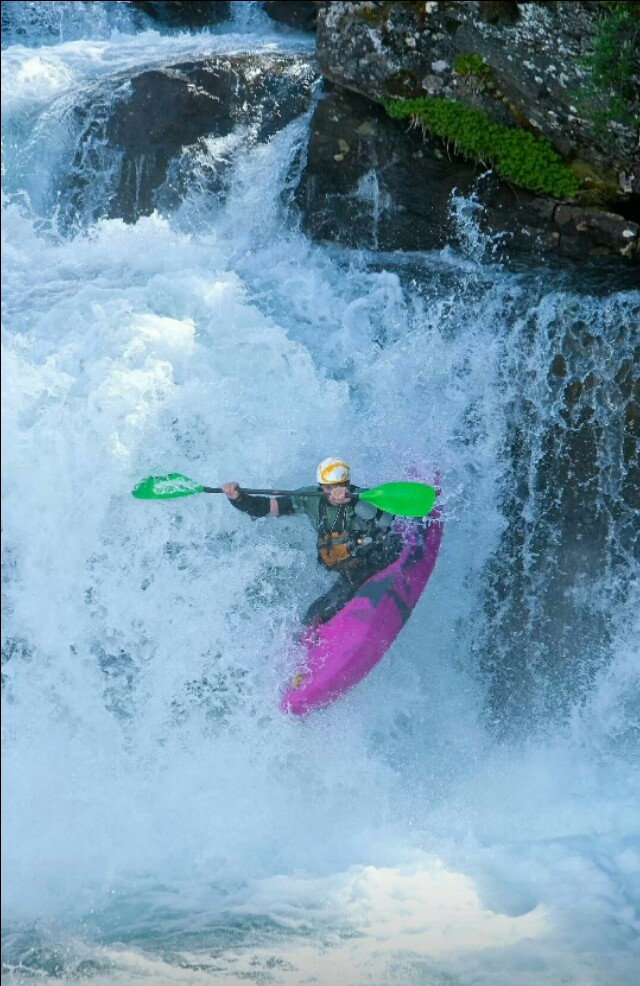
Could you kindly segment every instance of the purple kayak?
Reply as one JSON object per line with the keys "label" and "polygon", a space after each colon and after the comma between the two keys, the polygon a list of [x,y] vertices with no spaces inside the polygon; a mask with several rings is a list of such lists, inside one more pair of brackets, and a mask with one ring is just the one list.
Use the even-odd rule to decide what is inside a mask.
{"label": "purple kayak", "polygon": [[367,580],[340,612],[331,619],[306,634],[301,641],[306,653],[281,700],[281,710],[300,715],[329,704],[364,678],[381,659],[397,636],[417,603],[434,568],[442,536],[442,520],[437,506],[431,513],[427,527],[409,525],[405,532],[405,548],[395,561]]}

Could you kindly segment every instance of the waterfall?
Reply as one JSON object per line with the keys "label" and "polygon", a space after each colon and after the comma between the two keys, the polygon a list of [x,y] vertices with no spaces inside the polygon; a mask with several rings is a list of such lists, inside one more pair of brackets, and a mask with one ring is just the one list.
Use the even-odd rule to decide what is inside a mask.
{"label": "waterfall", "polygon": [[[3,842],[3,977],[60,982],[230,983],[248,976],[272,983],[466,983],[631,986],[637,968],[638,846],[638,395],[640,293],[624,269],[506,265],[474,224],[474,199],[451,202],[460,249],[393,255],[313,243],[301,231],[292,195],[304,161],[319,76],[308,39],[272,23],[256,8],[208,31],[158,30],[123,3],[15,3],[7,6],[3,63]],[[363,682],[330,708],[299,722],[279,712],[279,695],[295,664],[300,615],[332,582],[314,563],[315,533],[296,517],[250,522],[216,495],[153,503],[135,500],[130,489],[146,475],[179,471],[203,483],[290,488],[311,483],[318,460],[338,453],[350,462],[355,483],[365,486],[401,478],[412,469],[441,478],[445,524],[440,560],[423,597],[389,654]],[[113,140],[115,121],[144,74],[202,63],[233,78],[238,96],[227,132],[199,133],[157,171]],[[360,191],[376,212],[376,175]]]}

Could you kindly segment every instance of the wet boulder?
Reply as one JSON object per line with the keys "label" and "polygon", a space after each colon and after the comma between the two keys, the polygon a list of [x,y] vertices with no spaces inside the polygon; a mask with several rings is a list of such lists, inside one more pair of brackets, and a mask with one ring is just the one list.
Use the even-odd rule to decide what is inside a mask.
{"label": "wet boulder", "polygon": [[453,164],[424,144],[418,131],[406,135],[380,107],[358,95],[339,88],[328,87],[326,94],[317,104],[312,120],[306,162],[296,194],[296,202],[301,212],[303,229],[312,237],[356,248],[412,250],[438,248],[446,243],[450,227],[449,206],[452,189],[456,187],[466,193],[472,189],[475,173],[473,168],[461,160]]}
{"label": "wet boulder", "polygon": [[[232,164],[240,152],[265,141],[307,109],[317,70],[289,55],[220,57],[144,71],[133,77],[108,83],[113,89],[94,94],[75,111],[80,120],[80,136],[75,160],[67,180],[71,186],[67,189],[72,209],[92,221],[102,214],[130,222],[155,210],[175,209],[194,180],[214,197],[224,194]],[[95,191],[89,196],[90,182],[82,176],[87,163],[100,154],[102,170],[110,174],[105,203],[94,201]]]}
{"label": "wet boulder", "polygon": [[477,207],[472,211],[476,225],[502,248],[518,253],[555,254],[571,258],[617,256],[637,260],[640,226],[620,215],[566,204],[519,189],[487,173],[487,169],[468,162],[415,127],[401,127],[373,102],[342,88],[330,86],[314,110],[307,154],[295,197],[305,231],[313,238],[355,248],[410,251],[442,248],[465,234],[452,220],[454,197],[472,194]]}
{"label": "wet boulder", "polygon": [[[485,3],[481,2],[377,3],[334,2],[323,5],[318,18],[318,59],[326,81],[403,115],[404,107],[428,104],[433,115],[440,114],[440,137],[425,129],[424,156],[450,160],[452,172],[451,186],[459,187],[460,153],[465,150],[467,163],[475,161],[478,176],[510,146],[512,170],[503,169],[503,180],[483,183],[480,195],[485,211],[480,220],[504,235],[515,248],[535,253],[553,251],[569,256],[619,256],[637,261],[640,214],[640,154],[637,141],[637,121],[640,110],[640,78],[633,38],[640,40],[640,5],[581,2],[553,3]],[[444,195],[446,176],[428,177],[414,141],[408,141],[404,157],[414,162],[414,200],[409,211],[420,216],[424,204]],[[425,230],[405,238],[399,216],[408,208],[404,203],[397,210],[397,240],[413,249],[417,240],[426,248],[439,237]],[[469,136],[475,127],[481,132],[482,153],[474,153],[473,138],[466,149],[458,135]],[[410,110],[395,125],[401,135],[421,116]],[[384,153],[376,152],[385,172],[377,184],[389,193],[390,173]],[[556,209],[562,204],[574,208],[571,221]],[[403,157],[401,146],[390,136],[394,156]],[[533,141],[540,152],[535,160],[527,151]],[[311,147],[321,144],[315,135]]]}
{"label": "wet boulder", "polygon": [[269,17],[278,22],[299,30],[308,31],[315,31],[316,27],[318,11],[322,3],[317,2],[305,2],[305,0],[271,0],[263,0],[262,6]]}
{"label": "wet boulder", "polygon": [[225,0],[129,0],[132,6],[137,8],[154,20],[172,27],[199,28],[230,19],[230,3]]}

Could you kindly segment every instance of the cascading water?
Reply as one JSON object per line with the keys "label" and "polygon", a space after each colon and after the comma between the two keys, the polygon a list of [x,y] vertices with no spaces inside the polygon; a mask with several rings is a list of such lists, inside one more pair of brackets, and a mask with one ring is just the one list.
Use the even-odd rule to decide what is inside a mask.
{"label": "cascading water", "polygon": [[[286,56],[291,88],[314,89],[310,43],[239,4],[236,22],[202,33],[153,32],[115,4],[16,3],[8,5],[3,62],[3,856],[3,974],[7,982],[184,983],[454,984],[624,986],[636,981],[640,898],[637,440],[640,295],[620,272],[503,268],[474,224],[474,199],[451,203],[463,251],[409,255],[347,252],[312,244],[297,229],[291,194],[304,159],[310,109],[259,141],[246,116],[223,140],[203,139],[174,166],[175,183],[158,190],[157,210],[128,224],[109,216],[118,162],[103,135],[125,78],[151,66],[247,53],[258,63]],[[129,493],[142,476],[176,470],[212,485],[233,478],[248,486],[305,485],[322,456],[339,453],[350,460],[356,481],[364,485],[396,479],[413,467],[442,478],[446,523],[442,552],[428,590],[391,652],[365,681],[331,708],[298,722],[278,712],[279,694],[293,666],[299,615],[331,582],[314,564],[314,532],[295,518],[251,523],[214,495],[156,504],[137,501]]]}

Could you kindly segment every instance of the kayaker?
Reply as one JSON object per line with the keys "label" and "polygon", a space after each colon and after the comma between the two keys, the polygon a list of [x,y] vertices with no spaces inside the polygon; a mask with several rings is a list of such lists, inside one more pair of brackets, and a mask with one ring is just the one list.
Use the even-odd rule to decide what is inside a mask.
{"label": "kayaker", "polygon": [[[395,518],[366,501],[356,499],[359,488],[350,483],[350,466],[341,459],[332,457],[323,460],[316,469],[317,485],[299,488],[292,495],[276,497],[252,496],[244,493],[237,482],[226,483],[221,487],[233,506],[255,519],[266,516],[277,517],[300,513],[306,514],[317,532],[318,559],[322,565],[340,577],[335,585],[309,607],[303,619],[304,624],[311,626],[327,621],[343,607],[366,580],[396,559],[403,548],[402,539],[393,528]],[[323,496],[305,496],[305,494],[321,492]]]}

